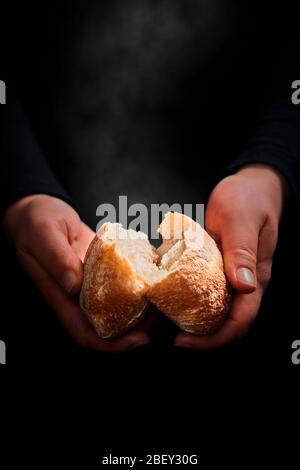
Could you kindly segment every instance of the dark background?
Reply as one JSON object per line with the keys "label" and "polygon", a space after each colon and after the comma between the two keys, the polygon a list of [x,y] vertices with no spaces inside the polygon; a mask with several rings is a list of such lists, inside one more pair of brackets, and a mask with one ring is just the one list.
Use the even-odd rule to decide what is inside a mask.
{"label": "dark background", "polygon": [[223,170],[245,149],[261,115],[283,87],[289,87],[298,75],[299,65],[298,53],[299,33],[297,11],[289,2],[274,5],[230,0],[167,0],[55,1],[31,2],[22,5],[12,2],[2,32],[0,70],[9,90],[16,92],[31,120],[36,137],[55,174],[72,198],[82,218],[94,229],[98,220],[95,215],[97,206],[105,201],[116,205],[120,194],[127,194],[129,203],[204,203]]}
{"label": "dark background", "polygon": [[[293,38],[293,30],[299,20],[292,4],[262,6],[259,2],[198,2],[129,2],[128,11],[117,2],[42,2],[37,6],[28,1],[22,6],[12,2],[1,44],[1,76],[16,88],[32,121],[41,146],[59,178],[71,195],[83,219],[95,227],[95,209],[100,202],[116,202],[116,195],[128,194],[130,202],[204,202],[223,168],[240,153],[255,126],[256,118],[283,79],[295,80],[293,69],[298,47]],[[255,426],[254,438],[244,441],[244,459],[264,442],[264,425],[292,416],[287,404],[293,405],[294,380],[300,371],[291,362],[291,343],[300,336],[298,291],[299,287],[298,213],[292,205],[284,216],[271,282],[264,297],[259,315],[248,335],[237,343],[209,353],[179,350],[172,346],[176,329],[161,316],[151,330],[152,344],[132,352],[116,355],[80,350],[66,334],[31,282],[20,268],[11,247],[2,239],[2,299],[0,321],[0,338],[7,343],[7,367],[1,367],[9,396],[7,433],[18,445],[10,459],[36,459],[40,451],[46,461],[62,461],[62,451],[68,462],[92,462],[108,448],[117,454],[134,455],[141,449],[158,451],[191,447],[212,463],[220,456],[215,449],[232,440],[222,457],[230,460],[229,449],[237,447],[241,428]],[[121,28],[124,13],[126,27]]]}

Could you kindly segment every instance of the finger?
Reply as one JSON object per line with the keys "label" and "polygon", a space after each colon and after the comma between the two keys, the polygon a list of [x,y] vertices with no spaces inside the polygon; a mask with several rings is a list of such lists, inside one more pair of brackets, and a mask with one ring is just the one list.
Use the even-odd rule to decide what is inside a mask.
{"label": "finger", "polygon": [[149,343],[149,338],[145,331],[137,329],[129,333],[124,337],[112,340],[102,340],[99,338],[81,310],[77,302],[66,295],[63,289],[58,286],[49,275],[38,263],[35,258],[28,254],[21,254],[21,262],[30,276],[37,285],[47,302],[54,310],[65,328],[68,332],[78,344],[84,347],[109,352],[119,352],[128,350]]}
{"label": "finger", "polygon": [[259,228],[255,224],[240,220],[236,217],[221,226],[221,241],[225,271],[230,283],[236,290],[247,293],[254,291],[257,285],[256,265],[257,261],[257,255]]}
{"label": "finger", "polygon": [[231,309],[228,317],[222,327],[214,334],[206,336],[198,336],[183,332],[178,334],[175,340],[175,345],[177,346],[202,350],[207,350],[223,346],[227,343],[238,339],[244,335],[249,329],[257,315],[261,300],[263,291],[262,287],[260,285],[254,292],[249,294],[237,293],[234,297],[231,305]]}
{"label": "finger", "polygon": [[262,286],[264,290],[267,286],[271,277],[272,261],[274,253],[276,246],[278,235],[278,225],[267,222],[263,227],[260,234],[259,239],[258,250],[257,275],[258,281]]}
{"label": "finger", "polygon": [[52,278],[68,293],[74,294],[79,292],[81,287],[83,275],[83,266],[81,261],[70,245],[68,238],[67,230],[64,232],[61,227],[56,224],[47,224],[42,224],[36,229],[32,231],[31,238],[32,242],[29,248],[29,252]]}

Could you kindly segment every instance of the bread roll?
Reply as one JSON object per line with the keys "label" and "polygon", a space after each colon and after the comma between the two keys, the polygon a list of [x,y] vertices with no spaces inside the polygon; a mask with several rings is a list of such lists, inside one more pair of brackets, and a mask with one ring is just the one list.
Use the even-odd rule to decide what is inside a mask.
{"label": "bread roll", "polygon": [[146,235],[142,233],[124,229],[118,224],[104,224],[89,247],[85,259],[83,284],[80,299],[81,307],[101,338],[113,338],[122,335],[140,321],[150,301],[183,330],[196,334],[208,334],[216,330],[224,320],[229,307],[230,291],[224,274],[222,256],[214,240],[193,220],[183,215],[169,212],[158,230],[165,240],[156,251],[151,245]]}
{"label": "bread roll", "polygon": [[142,317],[149,303],[145,295],[152,280],[153,273],[159,270],[156,264],[157,256],[154,249],[150,244],[145,233],[125,230],[120,225],[107,223],[102,226],[89,247],[85,257],[84,268],[84,277],[80,297],[80,305],[100,337],[104,339],[117,337],[123,335],[126,331],[135,326]]}
{"label": "bread roll", "polygon": [[158,309],[167,316],[183,330],[195,334],[204,335],[212,333],[222,324],[229,309],[230,297],[230,289],[224,273],[222,256],[215,242],[201,226],[189,218],[181,214],[173,213],[168,213],[158,230],[165,239],[163,243],[158,249],[159,258],[158,262],[161,269],[166,273],[163,278],[152,284],[147,293],[148,299],[156,305]]}

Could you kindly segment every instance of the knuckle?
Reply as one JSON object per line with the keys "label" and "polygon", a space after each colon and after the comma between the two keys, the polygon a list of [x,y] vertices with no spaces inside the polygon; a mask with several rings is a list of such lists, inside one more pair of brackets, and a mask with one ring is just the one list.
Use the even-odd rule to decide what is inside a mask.
{"label": "knuckle", "polygon": [[250,247],[247,245],[235,248],[232,252],[233,257],[237,259],[242,263],[246,263],[246,265],[256,266],[257,258],[256,252]]}

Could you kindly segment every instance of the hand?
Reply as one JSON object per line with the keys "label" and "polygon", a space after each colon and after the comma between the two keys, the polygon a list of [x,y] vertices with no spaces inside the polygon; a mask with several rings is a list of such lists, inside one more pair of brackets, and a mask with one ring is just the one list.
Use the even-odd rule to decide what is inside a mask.
{"label": "hand", "polygon": [[215,334],[200,337],[181,332],[176,339],[176,345],[198,349],[210,349],[224,345],[243,336],[249,329],[258,312],[263,293],[270,279],[272,264],[272,258],[276,247],[278,232],[278,228],[287,189],[285,180],[277,171],[267,165],[253,164],[244,167],[235,174],[224,179],[216,186],[210,197],[206,211],[206,229],[221,246],[226,274],[235,291],[233,297],[230,312],[222,327]]}
{"label": "hand", "polygon": [[141,325],[137,328],[121,338],[109,341],[100,339],[95,332],[79,307],[78,299],[72,297],[80,292],[83,275],[83,262],[86,251],[95,234],[90,228],[81,221],[78,215],[68,204],[57,198],[45,195],[33,195],[21,199],[8,208],[4,218],[4,229],[13,242],[22,265],[41,291],[46,300],[56,313],[65,328],[78,344],[84,347],[113,352],[123,351],[149,342],[148,336]]}

